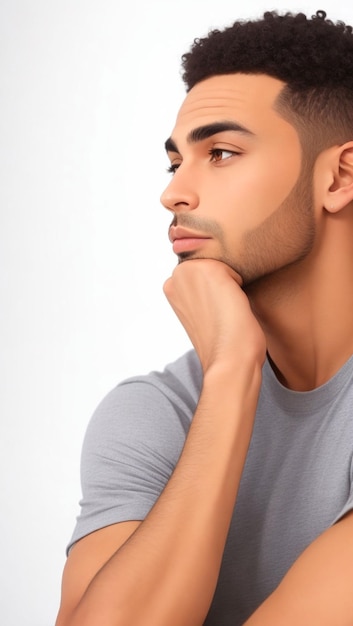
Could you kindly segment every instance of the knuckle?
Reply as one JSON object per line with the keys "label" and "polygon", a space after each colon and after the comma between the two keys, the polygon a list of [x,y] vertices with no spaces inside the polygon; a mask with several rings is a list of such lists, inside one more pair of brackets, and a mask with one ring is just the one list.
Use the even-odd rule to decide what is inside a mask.
{"label": "knuckle", "polygon": [[163,290],[164,294],[168,297],[171,295],[172,291],[172,280],[173,279],[169,278],[164,282],[163,286]]}

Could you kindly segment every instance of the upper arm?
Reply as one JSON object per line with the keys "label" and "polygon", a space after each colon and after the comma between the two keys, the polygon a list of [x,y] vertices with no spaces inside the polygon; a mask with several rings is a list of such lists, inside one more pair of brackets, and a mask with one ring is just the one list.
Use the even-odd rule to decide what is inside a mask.
{"label": "upper arm", "polygon": [[82,489],[81,512],[73,536],[74,545],[70,551],[64,570],[62,582],[62,597],[57,626],[66,626],[71,614],[79,603],[91,581],[102,567],[130,536],[141,522],[124,520],[143,520],[159,496],[171,475],[185,440],[183,416],[160,390],[145,382],[137,381],[132,383],[120,385],[107,395],[95,412],[88,426],[82,450],[81,475]]}
{"label": "upper arm", "polygon": [[153,385],[142,382],[134,382],[127,384],[121,384],[108,394],[95,411],[88,425],[82,446],[81,463],[81,477],[82,497],[80,503],[80,512],[70,542],[77,542],[82,536],[86,536],[98,529],[130,520],[141,520],[145,518],[165,487],[174,469],[185,441],[185,435],[179,414],[171,402]]}
{"label": "upper arm", "polygon": [[111,525],[96,531],[83,538],[74,545],[67,559],[63,574],[62,585],[61,603],[56,626],[66,626],[68,620],[79,603],[91,581],[99,571],[116,551],[120,548],[136,529],[141,522],[137,521],[128,521]]}
{"label": "upper arm", "polygon": [[328,529],[311,544],[306,549],[289,570],[278,587],[246,622],[244,626],[309,626],[352,626],[353,622],[353,510],[341,520]]}

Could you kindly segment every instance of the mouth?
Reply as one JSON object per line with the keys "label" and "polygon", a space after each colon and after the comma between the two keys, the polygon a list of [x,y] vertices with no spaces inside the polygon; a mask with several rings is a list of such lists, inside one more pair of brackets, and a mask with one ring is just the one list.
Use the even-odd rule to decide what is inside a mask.
{"label": "mouth", "polygon": [[196,232],[188,230],[178,226],[177,227],[171,226],[168,233],[169,239],[173,245],[173,253],[178,254],[186,252],[190,252],[199,248],[207,241],[212,239],[203,233]]}

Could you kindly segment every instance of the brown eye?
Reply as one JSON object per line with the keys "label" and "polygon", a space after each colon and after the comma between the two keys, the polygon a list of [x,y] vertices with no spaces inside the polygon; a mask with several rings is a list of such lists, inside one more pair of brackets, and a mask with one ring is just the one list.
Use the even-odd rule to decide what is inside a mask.
{"label": "brown eye", "polygon": [[211,161],[214,162],[219,162],[224,161],[232,157],[233,156],[241,154],[239,153],[241,152],[232,151],[219,148],[214,148],[208,151],[211,157]]}
{"label": "brown eye", "polygon": [[214,161],[221,161],[222,159],[223,153],[224,151],[220,149],[216,149],[212,150],[212,154],[211,152]]}

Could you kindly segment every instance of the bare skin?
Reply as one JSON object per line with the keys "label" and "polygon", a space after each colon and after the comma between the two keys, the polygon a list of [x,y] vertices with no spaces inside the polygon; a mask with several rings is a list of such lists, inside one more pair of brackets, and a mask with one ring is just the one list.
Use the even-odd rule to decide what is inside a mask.
{"label": "bare skin", "polygon": [[[309,389],[319,385],[332,376],[353,352],[353,332],[351,316],[353,294],[350,287],[353,271],[352,259],[353,249],[353,213],[350,206],[351,180],[353,169],[353,144],[332,147],[319,156],[313,169],[313,180],[304,180],[305,191],[295,190],[300,178],[301,150],[298,137],[293,127],[280,118],[273,107],[266,108],[264,92],[274,102],[282,84],[272,78],[238,75],[240,89],[234,88],[234,76],[212,78],[194,87],[180,111],[173,137],[179,152],[169,152],[171,163],[177,168],[174,178],[161,199],[176,216],[174,223],[208,234],[211,229],[206,220],[213,220],[224,237],[217,235],[189,253],[188,259],[212,257],[223,261],[241,274],[253,308],[266,334],[267,348],[288,387],[300,390]],[[192,128],[220,120],[235,119],[255,134],[249,137],[231,131],[214,135],[208,140],[189,146],[185,139]],[[211,148],[219,148],[224,152],[212,163],[204,163]],[[313,228],[314,237],[307,236]],[[308,367],[303,372],[303,362]],[[240,155],[231,153],[240,150]]]}
{"label": "bare skin", "polygon": [[[261,378],[261,368],[265,354],[264,336],[250,309],[248,300],[239,287],[233,272],[217,261],[197,261],[177,268],[166,290],[192,333],[204,365],[205,379],[202,394],[182,456],[166,488],[147,518],[95,576],[73,612],[69,598],[74,602],[72,586],[78,578],[72,571],[85,565],[82,558],[76,563],[74,547],[64,577],[64,603],[57,624],[83,625],[106,624],[157,626],[162,624],[193,626],[202,623],[207,613],[214,591],[235,498],[250,438]],[[218,282],[209,283],[208,268],[210,264]],[[235,345],[242,355],[241,364],[234,362]],[[177,280],[179,276],[189,275],[189,281]],[[234,337],[228,335],[228,326],[234,329]],[[250,345],[244,341],[244,337],[252,337]],[[236,384],[230,384],[236,373]],[[95,548],[99,554],[99,541]],[[118,540],[113,535],[112,544]],[[200,270],[194,273],[197,264]]]}
{"label": "bare skin", "polygon": [[[175,175],[161,199],[174,218],[170,233],[181,262],[164,285],[166,296],[189,335],[203,366],[204,382],[200,399],[181,457],[170,480],[145,521],[120,523],[87,536],[72,549],[64,572],[62,602],[56,626],[202,626],[213,596],[224,546],[250,439],[261,381],[261,369],[267,348],[279,378],[291,389],[308,390],[328,380],[353,352],[352,294],[353,266],[353,219],[350,205],[353,198],[353,143],[332,147],[321,153],[314,164],[310,186],[302,166],[302,149],[295,129],[276,112],[275,103],[283,84],[269,76],[218,76],[195,85],[182,105],[168,148]],[[353,576],[353,515],[348,515],[314,542],[298,559],[280,585],[247,622],[245,626],[299,626],[351,626],[353,617],[353,599],[349,582]],[[190,142],[190,131],[222,121],[237,123],[248,131],[224,130]]]}

